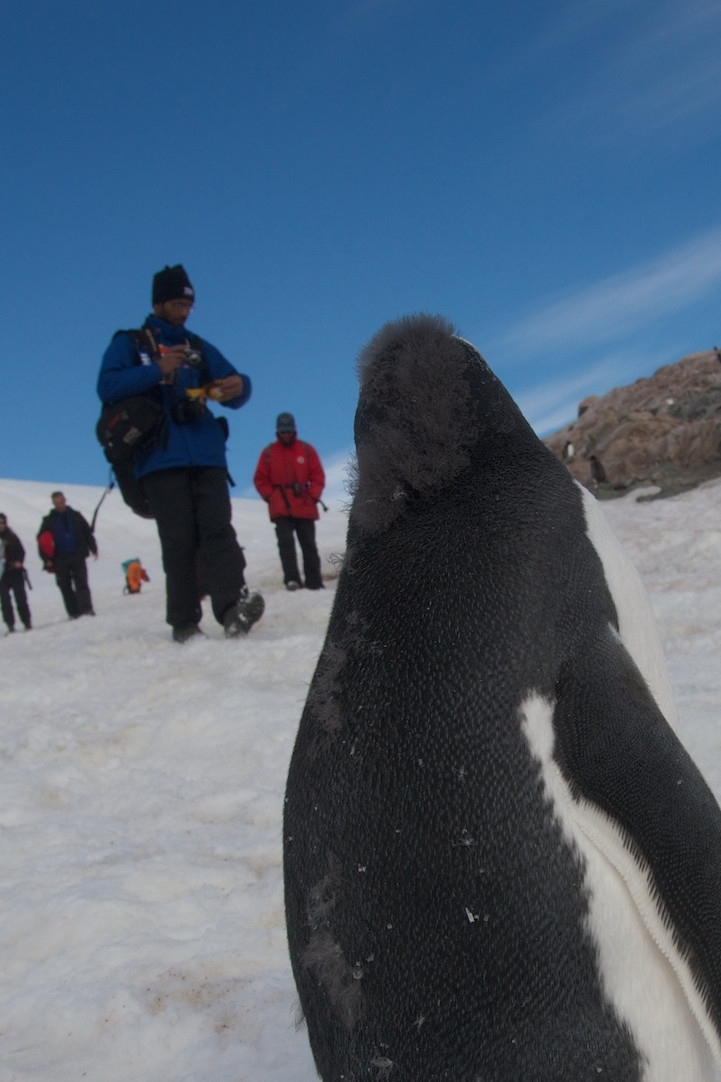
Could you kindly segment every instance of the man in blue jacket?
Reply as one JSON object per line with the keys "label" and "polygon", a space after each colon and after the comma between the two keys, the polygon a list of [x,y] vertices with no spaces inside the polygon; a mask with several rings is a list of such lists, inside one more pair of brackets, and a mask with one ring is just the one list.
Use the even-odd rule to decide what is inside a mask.
{"label": "man in blue jacket", "polygon": [[52,534],[52,558],[39,545],[39,554],[46,570],[53,570],[69,619],[75,619],[84,615],[95,616],[89,584],[86,561],[90,553],[98,559],[98,547],[91,527],[82,514],[67,504],[64,494],[60,490],[51,494],[53,509],[42,521],[37,535],[39,542],[43,535]]}
{"label": "man in blue jacket", "polygon": [[135,457],[136,476],[141,479],[158,529],[166,577],[167,621],[172,627],[174,641],[182,643],[200,633],[201,610],[197,568],[202,567],[203,582],[210,595],[213,613],[229,638],[245,634],[264,612],[264,600],[259,593],[249,592],[244,579],[245,560],[232,525],[225,448],[226,427],[205,405],[208,397],[233,410],[245,405],[251,394],[250,377],[240,374],[213,345],[187,332],[184,325],[192,309],[196,294],[181,264],[165,268],[154,276],[152,291],[153,314],[146,319],[141,340],[127,332],[116,333],[104,355],[96,389],[104,405],[132,396],[148,393],[164,406],[165,429],[152,449]]}

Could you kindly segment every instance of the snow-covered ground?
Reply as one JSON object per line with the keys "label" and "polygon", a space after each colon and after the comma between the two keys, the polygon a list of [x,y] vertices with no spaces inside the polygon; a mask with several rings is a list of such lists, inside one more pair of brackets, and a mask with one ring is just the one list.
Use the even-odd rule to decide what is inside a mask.
{"label": "snow-covered ground", "polygon": [[[282,587],[274,535],[260,500],[234,500],[234,521],[248,561],[247,581],[266,595],[266,615],[245,641],[226,641],[208,611],[203,624],[209,637],[178,647],[164,622],[164,585],[154,525],[132,516],[114,491],[101,508],[97,530],[101,558],[88,564],[97,617],[67,621],[53,577],[41,572],[33,541],[53,488],[63,488],[70,504],[90,517],[101,491],[77,486],[0,480],[0,508],[28,548],[34,630],[0,640],[0,1082],[74,1082],[84,1078],[98,1082],[314,1082],[316,1076],[304,1031],[295,1029],[295,994],[286,950],[281,873],[281,818],[285,777],[298,720],[333,601],[334,556],[343,552],[346,522],[337,500],[318,525],[327,590],[289,594]],[[635,494],[603,506],[645,580],[658,619],[677,699],[682,737],[717,795],[721,798],[721,573],[721,482],[670,500],[637,504]],[[122,561],[138,555],[152,578],[138,596],[123,596]]]}

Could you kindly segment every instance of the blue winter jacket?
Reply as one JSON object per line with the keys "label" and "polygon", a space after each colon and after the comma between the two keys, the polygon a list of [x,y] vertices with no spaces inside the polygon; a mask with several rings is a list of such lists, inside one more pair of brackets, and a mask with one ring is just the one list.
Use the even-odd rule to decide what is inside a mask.
{"label": "blue winter jacket", "polygon": [[[142,363],[133,340],[127,333],[121,332],[114,337],[104,354],[97,384],[97,392],[103,404],[111,404],[127,397],[152,391],[164,405],[167,422],[167,434],[159,444],[146,454],[136,456],[135,469],[138,477],[163,469],[194,466],[226,468],[225,439],[220,423],[208,408],[200,419],[183,424],[176,424],[171,414],[173,404],[185,397],[185,389],[201,386],[201,372],[197,366],[183,365],[178,369],[173,385],[161,385],[162,373],[157,362]],[[214,346],[201,339],[203,355],[211,381],[239,373],[243,382],[242,394],[220,404],[236,410],[249,400],[251,393],[251,383],[248,375],[240,374]],[[188,333],[184,327],[176,327],[152,315],[146,320],[158,344],[167,347],[187,342]]]}

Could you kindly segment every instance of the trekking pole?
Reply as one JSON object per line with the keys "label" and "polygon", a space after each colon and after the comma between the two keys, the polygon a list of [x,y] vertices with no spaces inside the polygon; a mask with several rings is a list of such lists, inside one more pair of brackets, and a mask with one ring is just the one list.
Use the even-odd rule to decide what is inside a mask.
{"label": "trekking pole", "polygon": [[109,483],[102,495],[94,511],[90,526],[91,533],[94,533],[95,526],[99,510],[106,496],[115,486],[115,481],[113,478],[112,471],[111,469],[109,476]]}

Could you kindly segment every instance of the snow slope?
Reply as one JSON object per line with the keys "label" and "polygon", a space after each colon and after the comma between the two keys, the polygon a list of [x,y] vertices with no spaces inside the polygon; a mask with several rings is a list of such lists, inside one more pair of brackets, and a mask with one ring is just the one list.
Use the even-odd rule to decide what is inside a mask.
{"label": "snow slope", "polygon": [[[203,626],[209,637],[178,647],[164,622],[164,587],[155,527],[128,512],[114,491],[102,505],[97,531],[101,559],[88,565],[97,617],[68,622],[53,578],[40,571],[33,539],[53,488],[62,487],[70,503],[89,517],[102,492],[77,486],[0,481],[0,507],[28,549],[34,631],[0,638],[0,1082],[100,1080],[104,1082],[312,1082],[316,1077],[305,1034],[295,1029],[295,994],[286,951],[281,876],[281,818],[285,776],[299,716],[332,604],[336,565],[329,558],[344,551],[345,515],[335,506],[319,522],[318,535],[328,589],[290,594],[283,590],[272,528],[260,500],[234,500],[234,521],[248,561],[247,581],[266,595],[266,615],[245,641],[226,641],[208,610]],[[682,735],[717,795],[721,797],[721,737],[717,720],[721,686],[721,486],[718,482],[671,500],[637,504],[634,495],[603,506],[641,572],[658,618],[676,695]],[[139,596],[123,596],[121,562],[138,555],[152,578]]]}

